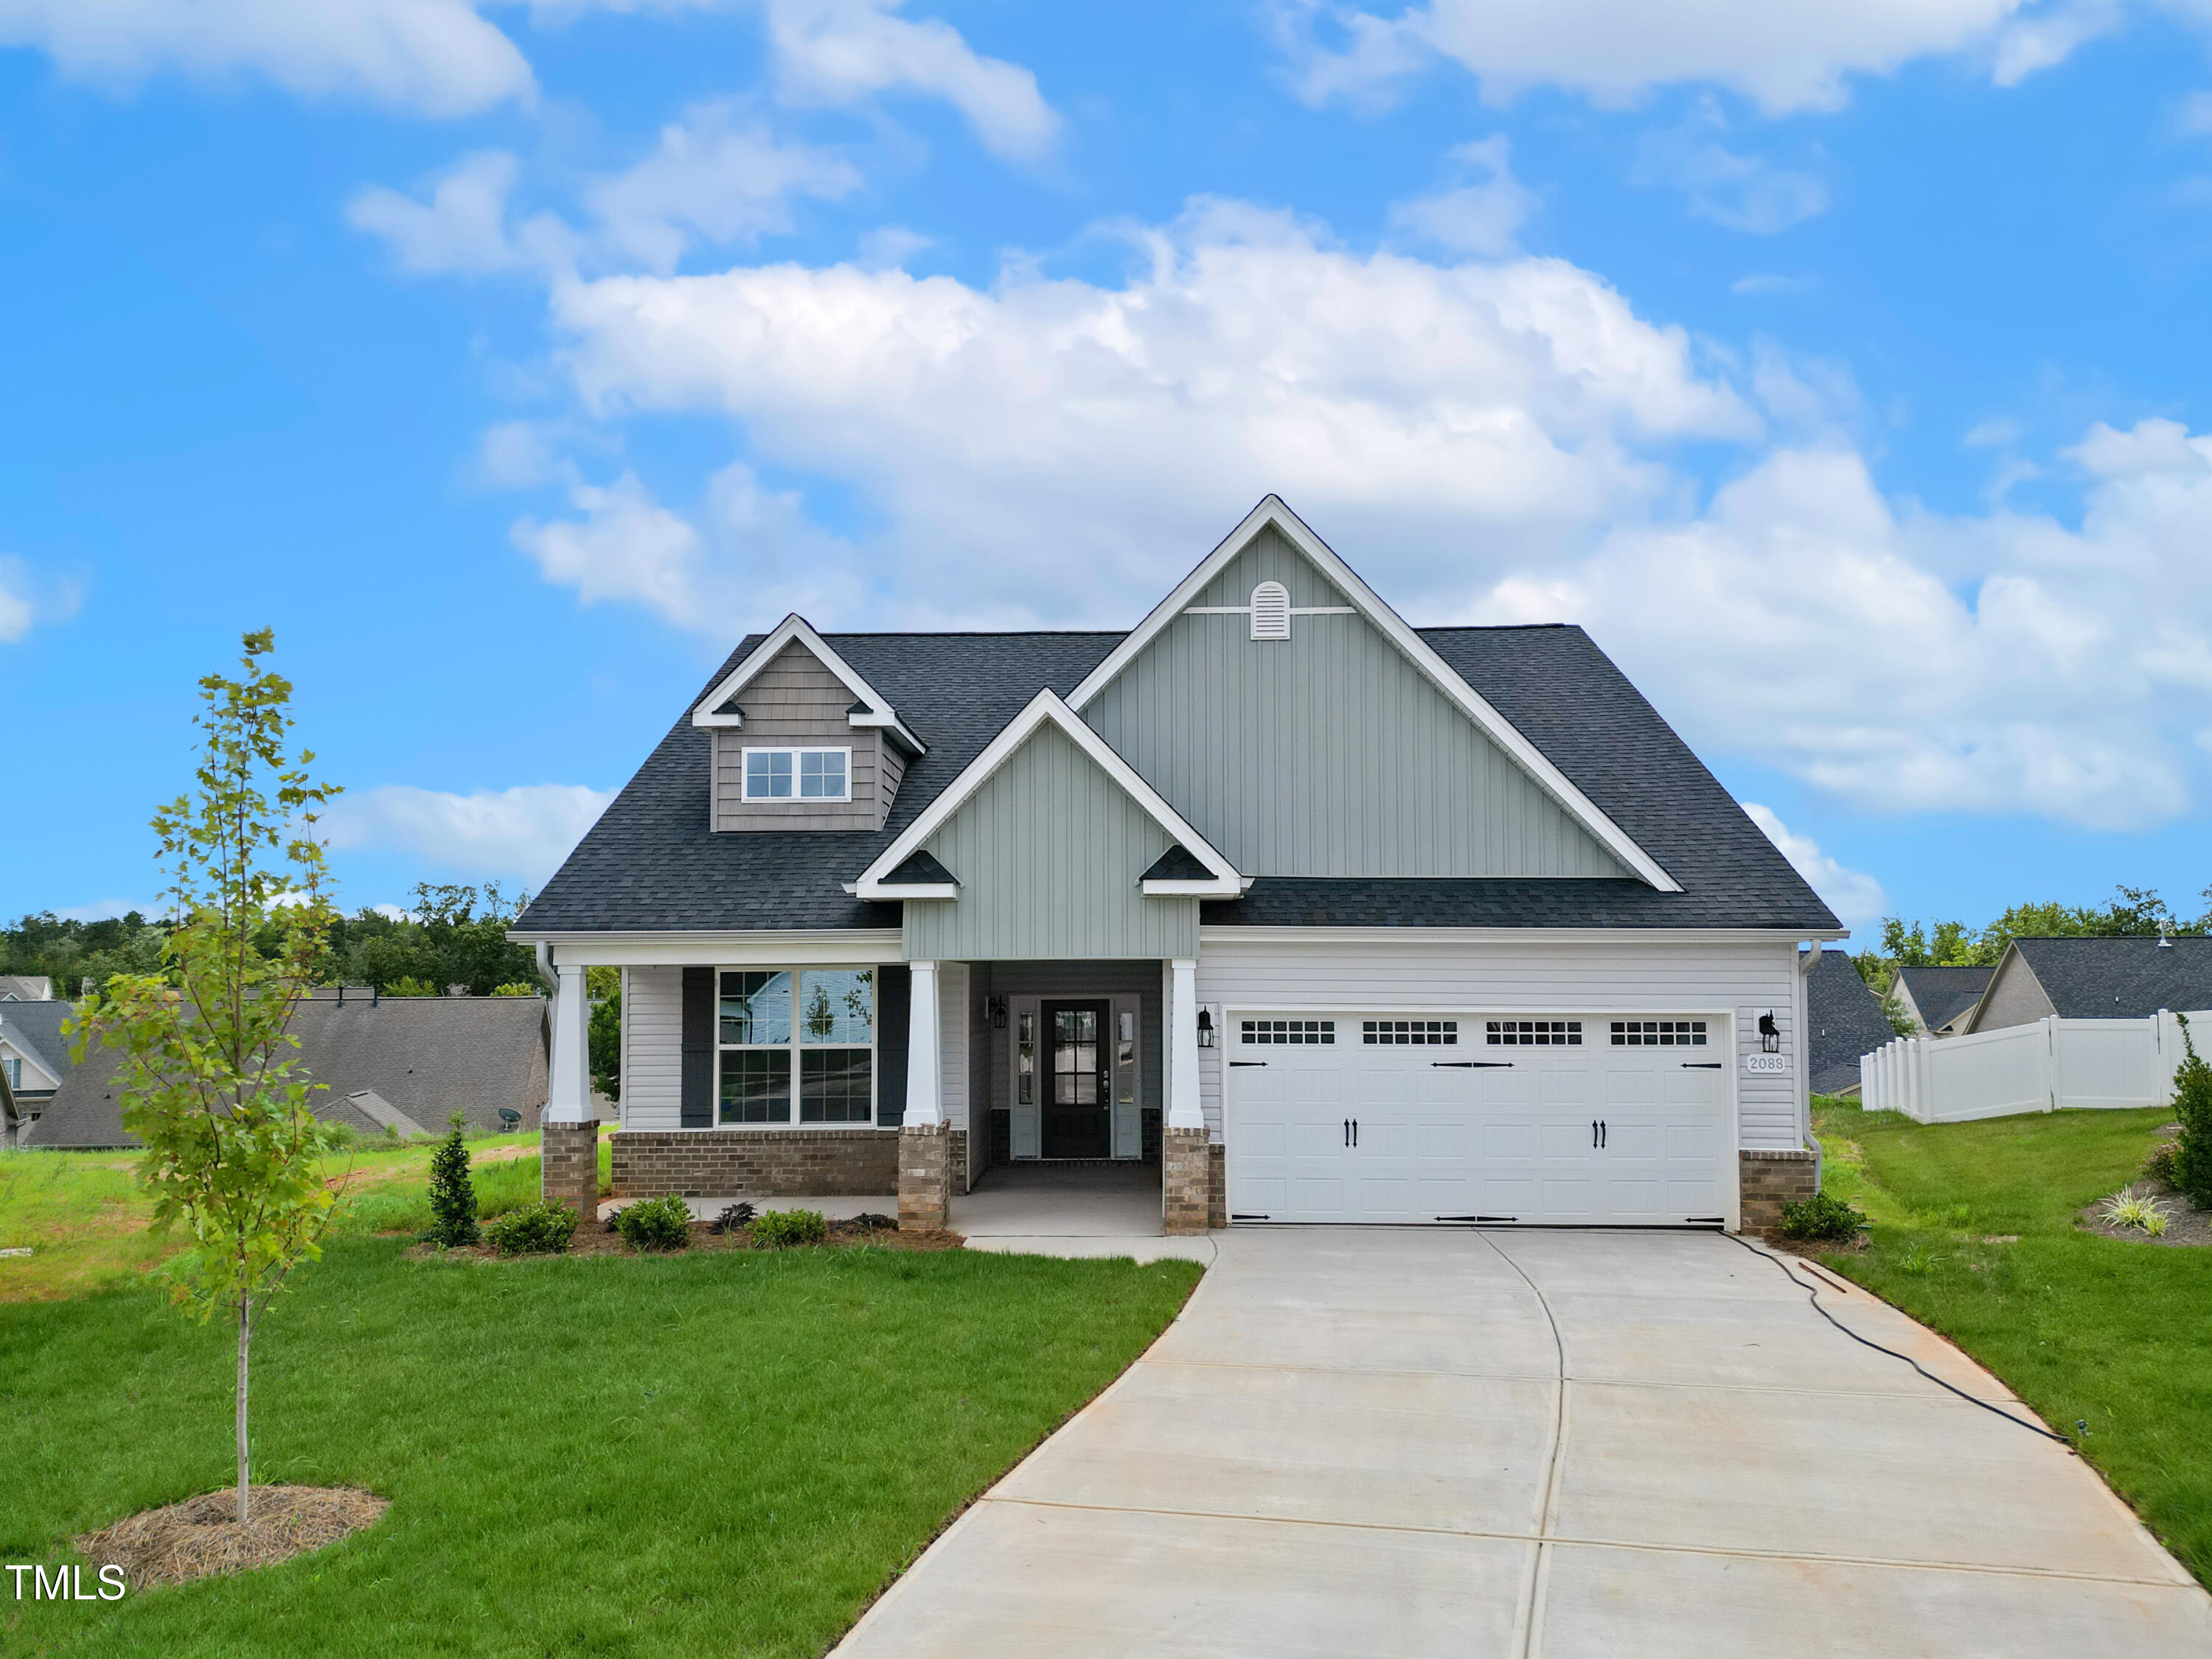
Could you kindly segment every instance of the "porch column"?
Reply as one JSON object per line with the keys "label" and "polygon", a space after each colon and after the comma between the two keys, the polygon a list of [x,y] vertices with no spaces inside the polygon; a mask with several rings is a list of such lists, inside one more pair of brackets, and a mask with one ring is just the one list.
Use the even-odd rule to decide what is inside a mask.
{"label": "porch column", "polygon": [[1209,1220],[1212,1157],[1200,1097],[1195,959],[1175,959],[1170,963],[1169,1008],[1168,1095],[1163,1131],[1163,1196],[1164,1231],[1170,1234],[1203,1234]]}
{"label": "porch column", "polygon": [[902,1231],[931,1231],[944,1228],[949,1209],[950,1182],[949,1135],[941,1105],[939,1001],[938,965],[934,961],[910,963],[910,1006],[905,1100],[899,1146],[899,1225]]}
{"label": "porch column", "polygon": [[548,1201],[567,1204],[588,1219],[596,1214],[598,1200],[597,1121],[591,1095],[587,1039],[589,1001],[587,976],[584,965],[559,964],[553,972],[556,985],[551,1009],[552,1035],[548,1097],[541,1116],[542,1194]]}

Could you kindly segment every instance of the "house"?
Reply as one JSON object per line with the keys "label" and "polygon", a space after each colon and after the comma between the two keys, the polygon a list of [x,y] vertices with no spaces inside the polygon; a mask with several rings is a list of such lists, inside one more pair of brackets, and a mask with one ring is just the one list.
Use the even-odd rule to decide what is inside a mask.
{"label": "house", "polygon": [[1956,1022],[1961,1032],[1978,1032],[2025,1024],[2054,1015],[2065,1018],[2136,1018],[2167,1010],[2180,1012],[2212,1007],[2212,937],[2068,937],[2015,939],[2008,943],[1975,1006]]}
{"label": "house", "polygon": [[1891,989],[1905,1013],[1926,1034],[1937,1036],[1957,1035],[1964,1018],[1972,1013],[1995,970],[1983,966],[1948,966],[1945,967],[1901,967],[1897,969]]}
{"label": "house", "polygon": [[1156,1164],[1169,1231],[1250,1221],[1735,1225],[1811,1187],[1802,942],[1844,937],[1832,915],[1652,708],[1579,629],[1564,626],[1414,629],[1273,495],[1127,633],[821,634],[799,616],[740,642],[512,930],[558,979],[545,1164],[548,1194],[582,1205],[591,1195],[586,969],[623,969],[623,1102],[611,1152],[617,1196],[896,1193],[902,1224],[939,1224],[951,1197],[1000,1161],[1100,1160]]}
{"label": "house", "polygon": [[[548,1091],[547,1005],[542,997],[376,998],[366,991],[330,989],[304,999],[293,1017],[301,1068],[325,1088],[310,1097],[318,1117],[349,1125],[362,1135],[442,1133],[455,1110],[477,1129],[499,1129],[501,1109],[516,1113],[520,1127],[533,1129]],[[123,1128],[116,1078],[121,1051],[96,1048],[67,1078],[23,1144],[49,1149],[129,1147],[139,1144]]]}
{"label": "house", "polygon": [[46,1000],[52,998],[52,981],[50,976],[0,975],[0,1002]]}
{"label": "house", "polygon": [[71,1069],[70,1044],[60,1028],[72,1013],[72,1004],[49,999],[0,1001],[0,1080],[7,1085],[8,1106],[0,1117],[0,1146],[22,1145],[30,1126],[41,1116]]}
{"label": "house", "polygon": [[1847,953],[1840,951],[1821,951],[1817,962],[1809,963],[1806,980],[1808,1007],[1810,1088],[1816,1094],[1839,1096],[1856,1095],[1860,1086],[1860,1058],[1892,1041],[1895,1035],[1882,1009]]}

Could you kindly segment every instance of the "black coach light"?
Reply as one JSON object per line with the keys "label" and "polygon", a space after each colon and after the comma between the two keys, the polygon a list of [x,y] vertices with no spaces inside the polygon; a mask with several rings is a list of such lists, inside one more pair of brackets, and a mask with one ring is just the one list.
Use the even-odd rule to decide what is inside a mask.
{"label": "black coach light", "polygon": [[1215,1033],[1210,1009],[1202,1008],[1198,1011],[1197,1022],[1197,1036],[1199,1046],[1202,1048],[1214,1047]]}
{"label": "black coach light", "polygon": [[1773,1012],[1768,1010],[1759,1015],[1758,1024],[1762,1051],[1767,1053],[1779,1053],[1780,1036]]}

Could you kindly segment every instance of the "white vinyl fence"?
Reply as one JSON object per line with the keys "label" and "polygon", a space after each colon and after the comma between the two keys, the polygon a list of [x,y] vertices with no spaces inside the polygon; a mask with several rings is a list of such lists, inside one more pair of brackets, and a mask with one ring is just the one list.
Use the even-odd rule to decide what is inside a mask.
{"label": "white vinyl fence", "polygon": [[[1861,1058],[1861,1107],[1898,1111],[1924,1123],[1957,1121],[2072,1108],[2119,1109],[2171,1104],[2173,1075],[2185,1051],[2177,1016],[2164,1011],[2140,1019],[2069,1019],[2051,1017],[2031,1024],[1952,1037],[1899,1039]],[[2212,1058],[2212,1011],[2189,1014],[2190,1033],[2202,1052]]]}

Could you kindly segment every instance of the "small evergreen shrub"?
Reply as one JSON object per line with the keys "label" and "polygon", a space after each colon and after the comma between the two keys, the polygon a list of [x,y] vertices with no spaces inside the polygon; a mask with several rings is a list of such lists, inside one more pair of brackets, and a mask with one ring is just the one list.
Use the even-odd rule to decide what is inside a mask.
{"label": "small evergreen shrub", "polygon": [[486,1230],[489,1243],[503,1255],[566,1252],[572,1241],[580,1219],[575,1212],[562,1205],[541,1201],[510,1211],[493,1219]]}
{"label": "small evergreen shrub", "polygon": [[463,1138],[463,1118],[457,1112],[452,1116],[450,1133],[432,1158],[430,1170],[430,1199],[433,1218],[429,1237],[441,1246],[452,1247],[478,1243],[480,1237],[477,1200],[470,1173],[470,1158]]}
{"label": "small evergreen shrub", "polygon": [[749,1202],[740,1201],[722,1210],[709,1228],[710,1232],[719,1235],[742,1231],[755,1216],[755,1206]]}
{"label": "small evergreen shrub", "polygon": [[2178,1017],[2185,1042],[2185,1056],[2175,1074],[2174,1109],[2180,1126],[2170,1181],[2200,1209],[2212,1210],[2212,1066],[2196,1051],[2186,1017]]}
{"label": "small evergreen shrub", "polygon": [[827,1221],[819,1212],[796,1210],[764,1212],[756,1216],[747,1225],[747,1233],[752,1243],[760,1248],[777,1248],[821,1243],[827,1236]]}
{"label": "small evergreen shrub", "polygon": [[620,1235],[633,1249],[642,1251],[674,1251],[689,1246],[690,1215],[684,1199],[673,1194],[635,1203],[620,1211],[614,1218]]}
{"label": "small evergreen shrub", "polygon": [[1865,1225],[1864,1217],[1853,1205],[1823,1191],[1806,1200],[1788,1201],[1783,1206],[1781,1230],[1784,1237],[1798,1242],[1851,1243]]}
{"label": "small evergreen shrub", "polygon": [[327,1150],[338,1152],[352,1151],[356,1146],[359,1139],[357,1132],[351,1124],[340,1121],[332,1121],[323,1123],[324,1145]]}
{"label": "small evergreen shrub", "polygon": [[2177,1177],[2178,1141],[2167,1140],[2154,1145],[2145,1161],[2142,1172],[2148,1179],[2171,1187],[2178,1186]]}

